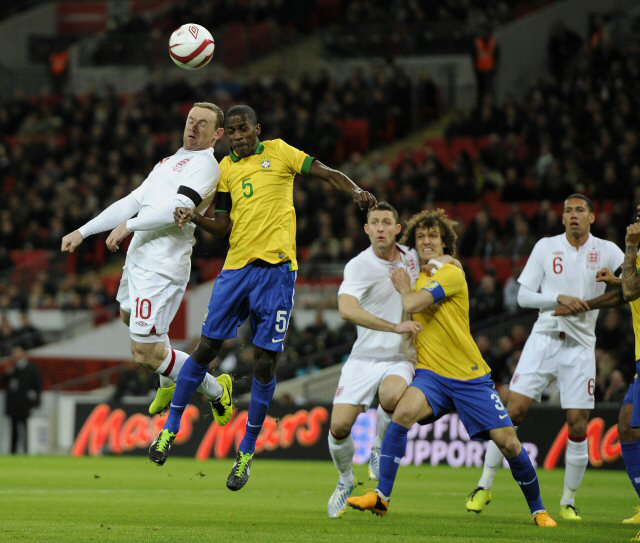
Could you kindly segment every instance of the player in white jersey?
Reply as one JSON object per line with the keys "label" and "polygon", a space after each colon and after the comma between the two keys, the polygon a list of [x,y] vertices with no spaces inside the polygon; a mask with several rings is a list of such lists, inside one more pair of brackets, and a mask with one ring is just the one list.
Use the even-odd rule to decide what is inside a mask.
{"label": "player in white jersey", "polygon": [[401,298],[395,290],[390,278],[390,271],[398,266],[406,269],[415,282],[419,274],[420,268],[417,252],[395,242],[401,228],[396,210],[386,202],[380,202],[369,210],[364,228],[372,245],[347,263],[344,270],[344,279],[337,294],[341,318],[357,324],[357,339],[343,368],[334,399],[328,438],[330,453],[340,475],[340,480],[328,503],[329,518],[340,518],[346,509],[346,501],[354,488],[353,457],[355,451],[351,430],[358,415],[370,406],[377,391],[379,396],[377,437],[374,443],[369,469],[369,476],[377,480],[379,472],[379,451],[392,413],[399,399],[413,378],[415,366],[415,353],[411,336],[421,330],[421,325],[405,318]]}
{"label": "player in white jersey", "polygon": [[[222,110],[214,104],[199,101],[188,113],[183,134],[183,147],[173,155],[160,161],[140,186],[128,195],[111,205],[96,217],[62,239],[61,251],[73,252],[87,236],[113,229],[106,242],[109,249],[115,251],[130,232],[134,233],[127,255],[117,296],[122,320],[129,326],[133,361],[160,375],[160,388],[149,410],[150,414],[160,413],[170,402],[180,369],[188,357],[186,353],[172,349],[168,337],[169,326],[181,303],[190,274],[190,257],[195,240],[192,234],[196,226],[189,224],[182,229],[175,225],[173,214],[176,207],[194,208],[199,213],[205,211],[212,201],[222,172],[213,153],[213,145],[224,135]],[[208,374],[198,389],[210,399],[217,422],[221,413],[231,408],[231,378],[223,375],[217,380]],[[230,404],[222,407],[221,402]]]}
{"label": "player in white jersey", "polygon": [[[564,492],[560,504],[560,516],[566,520],[582,520],[575,506],[575,495],[582,481],[588,461],[588,451],[586,435],[589,412],[594,407],[595,369],[595,327],[598,311],[591,311],[587,301],[603,295],[606,285],[596,281],[596,274],[602,267],[616,270],[623,264],[624,254],[614,243],[600,239],[590,234],[591,225],[595,219],[592,204],[588,198],[579,194],[572,194],[565,200],[563,214],[564,234],[539,240],[534,248],[518,281],[520,285],[518,300],[519,306],[540,309],[539,316],[526,343],[511,381],[507,408],[514,425],[520,424],[534,400],[539,401],[542,393],[552,381],[557,380],[562,408],[566,410],[569,435],[565,464]],[[491,499],[491,489],[497,468],[502,464],[503,456],[493,443],[488,444],[483,473],[477,486],[468,497],[466,504],[467,510],[479,513]],[[557,307],[579,314],[567,316],[552,316]]]}

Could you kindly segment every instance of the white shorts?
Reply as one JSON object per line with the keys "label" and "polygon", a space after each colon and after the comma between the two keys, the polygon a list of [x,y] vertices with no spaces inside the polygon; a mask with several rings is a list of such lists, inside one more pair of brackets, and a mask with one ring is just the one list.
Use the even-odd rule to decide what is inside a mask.
{"label": "white shorts", "polygon": [[116,299],[119,303],[122,310],[130,314],[129,328],[131,333],[138,336],[163,335],[169,331],[169,327],[179,308],[186,288],[186,282],[178,283],[167,277],[142,268],[130,261],[124,267]]}
{"label": "white shorts", "polygon": [[594,350],[585,347],[567,335],[558,332],[550,333],[536,332],[531,334],[526,342],[510,384],[510,390],[539,401],[542,393],[555,378],[560,395],[562,409],[593,409],[596,367]]}
{"label": "white shorts", "polygon": [[371,404],[379,387],[387,376],[396,375],[404,378],[408,385],[412,382],[415,371],[414,363],[407,361],[379,361],[356,358],[349,358],[342,368],[341,375],[333,401],[334,404],[338,403],[354,405],[362,405],[368,408]]}

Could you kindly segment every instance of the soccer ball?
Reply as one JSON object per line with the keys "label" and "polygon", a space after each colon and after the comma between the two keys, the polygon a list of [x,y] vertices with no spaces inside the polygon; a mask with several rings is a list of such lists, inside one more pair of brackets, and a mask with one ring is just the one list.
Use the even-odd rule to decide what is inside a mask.
{"label": "soccer ball", "polygon": [[174,63],[182,68],[189,69],[200,69],[210,62],[213,56],[215,46],[213,37],[209,31],[201,25],[190,23],[181,26],[172,33],[169,42],[169,54]]}

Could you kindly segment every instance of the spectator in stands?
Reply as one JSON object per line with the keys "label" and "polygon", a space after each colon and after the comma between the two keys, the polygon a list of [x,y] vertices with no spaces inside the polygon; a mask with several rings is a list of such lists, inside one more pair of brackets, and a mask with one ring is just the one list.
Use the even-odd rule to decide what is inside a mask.
{"label": "spectator in stands", "polygon": [[618,404],[624,399],[628,386],[621,371],[617,369],[614,369],[609,376],[608,384],[601,401],[612,402]]}
{"label": "spectator in stands", "polygon": [[132,362],[126,364],[125,369],[118,374],[118,378],[115,390],[112,397],[112,401],[117,402],[121,401],[124,396],[147,396],[156,389],[156,382],[152,374],[146,371],[138,365]]}
{"label": "spectator in stands", "polygon": [[11,453],[16,454],[20,445],[24,453],[28,453],[27,423],[32,410],[40,405],[40,397],[42,389],[42,381],[40,372],[36,365],[29,361],[22,347],[17,346],[12,349],[9,365],[2,380],[5,388],[6,404],[5,413],[11,420]]}
{"label": "spectator in stands", "polygon": [[472,294],[470,301],[470,317],[472,322],[485,319],[497,315],[503,311],[502,294],[498,288],[495,276],[491,275],[485,275],[480,281],[478,286]]}
{"label": "spectator in stands", "polygon": [[17,341],[24,350],[30,350],[45,344],[41,333],[31,322],[28,312],[25,311],[20,314],[20,326],[17,332]]}

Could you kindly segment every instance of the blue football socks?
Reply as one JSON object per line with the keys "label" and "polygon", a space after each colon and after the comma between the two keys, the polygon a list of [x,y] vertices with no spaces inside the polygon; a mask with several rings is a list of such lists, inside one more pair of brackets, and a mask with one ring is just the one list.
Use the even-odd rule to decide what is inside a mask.
{"label": "blue football socks", "polygon": [[389,499],[391,494],[401,459],[405,454],[407,443],[407,439],[408,429],[392,421],[389,425],[387,432],[382,445],[380,457],[380,479],[377,489],[385,498]]}
{"label": "blue football socks", "polygon": [[507,458],[513,477],[519,485],[526,499],[532,514],[540,511],[545,510],[541,497],[539,482],[536,471],[527,453],[523,447],[518,456],[511,458]]}
{"label": "blue football socks", "polygon": [[209,366],[198,364],[190,355],[185,362],[179,373],[175,391],[172,400],[169,415],[164,427],[166,429],[177,434],[180,428],[180,423],[182,415],[186,407],[190,402],[193,395],[203,380]]}
{"label": "blue football socks", "polygon": [[640,497],[640,441],[637,440],[633,441],[621,442],[622,454],[627,472],[631,482],[639,497]]}
{"label": "blue football socks", "polygon": [[264,384],[260,383],[254,376],[252,385],[251,396],[245,435],[240,445],[239,450],[245,453],[251,454],[255,451],[257,438],[261,430],[267,414],[268,409],[273,397],[276,386],[276,380],[275,375],[271,382]]}

